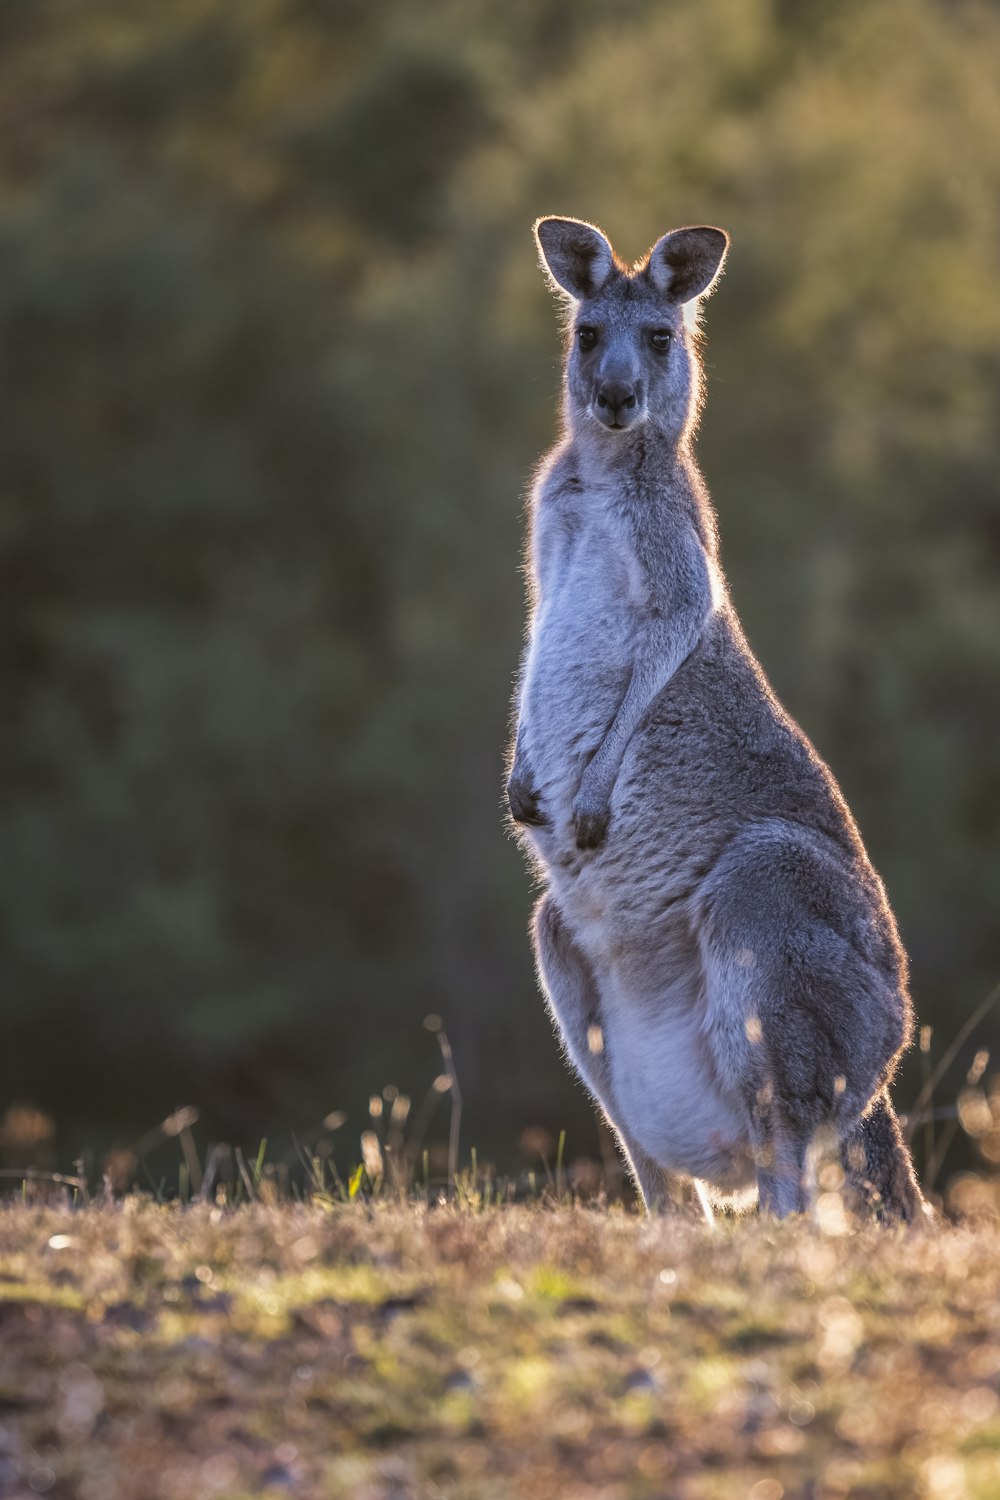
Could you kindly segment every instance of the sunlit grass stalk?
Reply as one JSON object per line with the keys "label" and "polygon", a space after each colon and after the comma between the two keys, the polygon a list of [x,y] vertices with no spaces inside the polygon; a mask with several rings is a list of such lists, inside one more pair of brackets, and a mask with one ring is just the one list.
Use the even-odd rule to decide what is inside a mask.
{"label": "sunlit grass stalk", "polygon": [[252,1178],[242,1149],[237,1146],[234,1153],[240,1182],[246,1193],[248,1202],[252,1202],[257,1196]]}
{"label": "sunlit grass stalk", "polygon": [[910,1112],[912,1117],[918,1117],[930,1101],[937,1085],[941,1081],[963,1045],[980,1023],[1000,1000],[1000,982],[994,987],[961,1027],[939,1061],[936,1067],[926,1080]]}

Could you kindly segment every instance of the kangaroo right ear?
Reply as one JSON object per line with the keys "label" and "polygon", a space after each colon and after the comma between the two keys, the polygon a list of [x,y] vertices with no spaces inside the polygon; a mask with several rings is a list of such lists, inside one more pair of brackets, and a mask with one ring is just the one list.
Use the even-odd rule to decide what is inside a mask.
{"label": "kangaroo right ear", "polygon": [[583,221],[565,218],[547,217],[535,221],[534,230],[543,266],[557,285],[576,300],[594,297],[608,279],[614,264],[613,252],[607,239],[597,228]]}
{"label": "kangaroo right ear", "polygon": [[710,226],[699,226],[676,230],[662,237],[649,253],[648,274],[659,291],[678,303],[683,304],[706,294],[713,288],[722,269],[729,247],[729,236],[723,230]]}

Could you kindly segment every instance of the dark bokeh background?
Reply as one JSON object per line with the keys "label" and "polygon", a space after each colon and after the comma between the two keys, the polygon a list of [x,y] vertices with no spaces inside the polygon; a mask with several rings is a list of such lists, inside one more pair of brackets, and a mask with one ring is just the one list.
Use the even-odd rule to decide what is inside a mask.
{"label": "dark bokeh background", "polygon": [[[369,1094],[390,1082],[416,1095],[440,1068],[426,1012],[445,1018],[465,1096],[464,1141],[511,1166],[526,1126],[567,1127],[576,1152],[596,1149],[589,1106],[560,1063],[533,981],[526,937],[530,881],[500,822],[502,750],[521,631],[521,490],[555,426],[560,343],[528,231],[541,211],[593,217],[630,256],[680,222],[719,221],[734,234],[730,269],[708,312],[709,401],[699,452],[721,516],[725,563],[751,639],[781,694],[840,776],[901,919],[920,1015],[943,1047],[1000,972],[997,889],[1000,824],[1000,423],[1000,9],[932,0],[674,0],[508,0],[380,0],[189,0],[123,7],[112,0],[0,0],[0,1109],[28,1102],[56,1120],[59,1158],[129,1140],[180,1103],[197,1105],[207,1134],[242,1141],[306,1130],[331,1109],[346,1109],[345,1155],[355,1154]],[[993,1018],[958,1059],[1000,1032]]]}

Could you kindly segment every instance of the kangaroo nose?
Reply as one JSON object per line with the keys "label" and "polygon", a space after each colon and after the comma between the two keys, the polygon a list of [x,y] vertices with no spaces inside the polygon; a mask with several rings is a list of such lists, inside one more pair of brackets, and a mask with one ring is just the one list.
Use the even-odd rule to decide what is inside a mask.
{"label": "kangaroo nose", "polygon": [[609,408],[613,411],[633,408],[636,404],[636,396],[634,387],[624,382],[618,381],[605,382],[599,387],[597,395],[597,403],[600,408]]}

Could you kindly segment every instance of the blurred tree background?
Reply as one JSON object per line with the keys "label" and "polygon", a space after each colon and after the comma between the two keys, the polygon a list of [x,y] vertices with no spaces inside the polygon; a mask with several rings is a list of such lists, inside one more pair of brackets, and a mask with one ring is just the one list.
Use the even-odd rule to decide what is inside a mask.
{"label": "blurred tree background", "polygon": [[[0,1108],[27,1101],[55,1118],[61,1159],[131,1138],[179,1103],[196,1103],[209,1134],[245,1141],[307,1128],[333,1108],[346,1109],[353,1153],[370,1094],[388,1081],[417,1093],[439,1069],[424,1013],[444,1017],[466,1098],[465,1140],[511,1167],[525,1126],[569,1127],[571,1151],[595,1151],[591,1110],[561,1063],[534,984],[526,935],[531,885],[501,822],[502,750],[522,629],[521,493],[534,461],[555,435],[560,340],[528,232],[540,212],[597,219],[629,256],[678,223],[721,222],[735,237],[728,273],[708,312],[709,399],[699,453],[720,513],[725,560],[745,626],[775,685],[839,775],[902,922],[919,1013],[944,1045],[1000,973],[997,888],[1000,835],[1000,422],[1000,7],[961,0],[621,0],[612,13],[599,0],[381,0],[176,0],[169,6],[99,0],[0,1],[0,988]],[[995,1016],[969,1047],[999,1039]]]}

